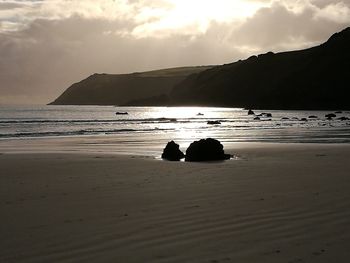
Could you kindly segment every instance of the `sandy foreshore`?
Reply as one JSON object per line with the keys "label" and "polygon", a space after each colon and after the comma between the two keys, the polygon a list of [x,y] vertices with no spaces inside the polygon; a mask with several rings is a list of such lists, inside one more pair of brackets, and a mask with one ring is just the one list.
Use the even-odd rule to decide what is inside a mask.
{"label": "sandy foreshore", "polygon": [[230,153],[236,154],[236,158],[230,161],[209,163],[167,162],[138,155],[119,155],[89,152],[61,153],[9,153],[0,149],[0,230],[0,262],[270,262],[350,262],[350,145],[270,144],[240,144],[226,149]]}

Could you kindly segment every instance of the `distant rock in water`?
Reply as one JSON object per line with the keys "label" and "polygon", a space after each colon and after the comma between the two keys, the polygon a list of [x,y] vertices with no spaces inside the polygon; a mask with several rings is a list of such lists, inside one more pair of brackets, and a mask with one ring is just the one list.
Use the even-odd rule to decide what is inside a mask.
{"label": "distant rock in water", "polygon": [[198,113],[197,116],[203,116],[205,114],[201,113]]}
{"label": "distant rock in water", "polygon": [[210,138],[206,138],[208,139],[202,139],[198,141],[196,141],[190,144],[190,145],[186,151],[185,161],[192,162],[211,161],[222,160],[226,160],[231,158],[231,155],[227,154],[224,153],[223,146],[218,140]]}
{"label": "distant rock in water", "polygon": [[117,112],[114,114],[119,115],[128,115],[128,112]]}
{"label": "distant rock in water", "polygon": [[314,115],[312,115],[307,118],[311,119],[317,119],[318,117]]}
{"label": "distant rock in water", "polygon": [[213,121],[208,121],[207,124],[212,125],[216,125],[221,124],[221,122],[217,120]]}
{"label": "distant rock in water", "polygon": [[178,161],[186,156],[184,154],[179,148],[179,145],[177,144],[173,141],[170,142],[169,141],[164,149],[161,157],[166,160],[173,161]]}
{"label": "distant rock in water", "polygon": [[254,115],[255,114],[253,110],[249,109],[248,114],[249,115]]}
{"label": "distant rock in water", "polygon": [[326,114],[325,117],[327,118],[331,118],[336,117],[336,114],[330,113],[331,114]]}

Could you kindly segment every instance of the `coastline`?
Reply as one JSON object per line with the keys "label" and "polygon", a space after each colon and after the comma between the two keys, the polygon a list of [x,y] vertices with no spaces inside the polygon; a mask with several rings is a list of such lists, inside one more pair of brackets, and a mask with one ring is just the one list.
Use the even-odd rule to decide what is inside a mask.
{"label": "coastline", "polygon": [[350,191],[349,165],[350,144],[292,144],[255,143],[238,144],[224,144],[226,152],[235,154],[236,158],[230,161],[206,163],[165,162],[150,155],[103,152],[92,152],[83,147],[68,151],[41,152],[37,151],[24,151],[8,151],[1,147],[0,162],[2,172],[0,177],[1,197],[1,237],[0,262],[74,262],[78,261],[99,262],[317,262],[347,262],[350,255],[347,245],[350,240]]}

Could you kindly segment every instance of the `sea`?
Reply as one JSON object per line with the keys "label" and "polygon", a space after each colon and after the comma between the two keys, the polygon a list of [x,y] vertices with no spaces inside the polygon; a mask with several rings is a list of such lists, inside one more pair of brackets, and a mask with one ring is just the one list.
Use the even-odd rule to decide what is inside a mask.
{"label": "sea", "polygon": [[[247,109],[237,108],[193,107],[127,107],[105,106],[63,106],[45,105],[43,106],[0,106],[0,140],[18,140],[29,141],[33,139],[44,138],[94,137],[105,138],[112,136],[125,144],[134,144],[140,141],[145,148],[154,144],[165,144],[169,141],[173,140],[181,145],[188,144],[192,141],[209,137],[217,139],[223,142],[262,142],[285,143],[350,143],[350,111],[305,111],[283,110],[254,110],[255,115],[248,115]],[[325,116],[331,112],[337,116],[329,120]]]}

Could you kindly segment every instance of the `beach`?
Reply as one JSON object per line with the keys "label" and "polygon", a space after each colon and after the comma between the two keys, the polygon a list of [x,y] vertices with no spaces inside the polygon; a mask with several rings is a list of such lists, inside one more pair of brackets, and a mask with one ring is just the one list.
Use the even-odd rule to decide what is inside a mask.
{"label": "beach", "polygon": [[3,142],[0,149],[0,208],[1,212],[0,223],[1,230],[0,262],[316,262],[348,262],[350,255],[348,247],[350,240],[350,180],[349,173],[350,144],[240,143],[225,145],[226,152],[235,155],[232,160],[220,162],[196,163],[162,161],[154,155],[113,153],[113,151],[87,151],[81,148],[70,151],[60,148],[57,152],[50,146],[47,151],[31,150],[23,146],[23,142],[19,141],[17,150]]}
{"label": "beach", "polygon": [[292,1],[241,0],[237,1],[182,1],[178,0],[140,1],[0,0],[0,263],[268,263],[350,263],[350,99],[349,77],[350,61],[350,1],[326,1],[322,0]]}

